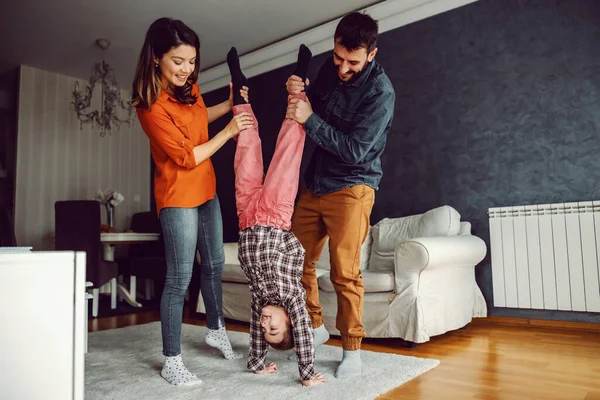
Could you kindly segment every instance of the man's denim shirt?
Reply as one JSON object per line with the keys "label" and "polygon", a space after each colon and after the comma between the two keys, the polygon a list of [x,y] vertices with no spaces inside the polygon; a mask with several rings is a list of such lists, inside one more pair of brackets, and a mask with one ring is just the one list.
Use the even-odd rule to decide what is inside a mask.
{"label": "man's denim shirt", "polygon": [[364,184],[377,189],[383,174],[381,163],[381,156],[386,144],[387,135],[390,130],[394,114],[395,94],[392,84],[380,65],[374,60],[368,64],[358,77],[347,84],[339,80],[336,67],[331,59],[322,66],[314,83],[309,86],[307,92],[314,112],[305,123],[304,127],[307,134],[317,145],[305,174],[306,188],[313,189],[317,196],[341,190],[345,187]]}

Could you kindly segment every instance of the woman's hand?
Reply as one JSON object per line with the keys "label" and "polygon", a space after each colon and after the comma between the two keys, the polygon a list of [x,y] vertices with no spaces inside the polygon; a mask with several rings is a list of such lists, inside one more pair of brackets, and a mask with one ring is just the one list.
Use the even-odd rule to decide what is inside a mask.
{"label": "woman's hand", "polygon": [[310,386],[315,385],[319,383],[325,382],[325,380],[322,373],[318,372],[319,373],[316,373],[314,378],[310,380],[301,380],[302,385],[306,386]]}
{"label": "woman's hand", "polygon": [[[240,90],[240,94],[248,104],[249,101],[249,89],[247,86],[243,86]],[[229,84],[230,90],[230,95],[228,100],[231,108],[232,106],[233,108],[233,89],[231,81]]]}
{"label": "woman's hand", "polygon": [[256,374],[269,374],[273,373],[277,371],[277,367],[275,363],[270,363],[262,370],[257,370],[253,372]]}
{"label": "woman's hand", "polygon": [[234,116],[230,122],[224,130],[227,132],[229,137],[232,138],[238,135],[242,130],[254,127],[254,120],[251,114],[246,112],[244,112]]}

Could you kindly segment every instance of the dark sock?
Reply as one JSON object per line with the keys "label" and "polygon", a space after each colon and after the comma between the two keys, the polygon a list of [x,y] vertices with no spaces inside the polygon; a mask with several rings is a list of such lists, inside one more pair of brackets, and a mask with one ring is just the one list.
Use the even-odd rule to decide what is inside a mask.
{"label": "dark sock", "polygon": [[301,43],[298,53],[298,58],[295,70],[293,74],[301,77],[304,82],[306,80],[306,76],[309,64],[311,60],[312,54],[308,47]]}
{"label": "dark sock", "polygon": [[247,84],[247,79],[243,74],[240,67],[238,54],[236,48],[232,47],[227,55],[227,62],[232,80],[233,100],[234,105],[246,104],[246,102],[240,93],[241,88]]}

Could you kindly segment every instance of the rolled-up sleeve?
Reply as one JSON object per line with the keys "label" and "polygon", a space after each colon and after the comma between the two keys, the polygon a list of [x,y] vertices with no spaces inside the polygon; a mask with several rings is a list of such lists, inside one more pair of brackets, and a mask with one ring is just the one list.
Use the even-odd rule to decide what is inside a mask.
{"label": "rolled-up sleeve", "polygon": [[260,371],[264,369],[266,364],[267,347],[267,343],[265,339],[261,328],[260,319],[261,308],[258,301],[257,297],[253,294],[252,298],[250,332],[250,348],[248,357],[247,368],[253,371]]}
{"label": "rolled-up sleeve", "polygon": [[312,380],[315,376],[314,365],[315,355],[312,325],[307,311],[305,302],[303,297],[299,296],[293,300],[288,311],[292,324],[292,330],[298,363],[298,369],[301,380]]}
{"label": "rolled-up sleeve", "polygon": [[194,146],[188,138],[182,133],[162,107],[156,105],[150,110],[137,108],[138,119],[145,133],[148,137],[152,146],[158,147],[166,153],[177,165],[189,169],[196,167],[196,162],[193,151]]}

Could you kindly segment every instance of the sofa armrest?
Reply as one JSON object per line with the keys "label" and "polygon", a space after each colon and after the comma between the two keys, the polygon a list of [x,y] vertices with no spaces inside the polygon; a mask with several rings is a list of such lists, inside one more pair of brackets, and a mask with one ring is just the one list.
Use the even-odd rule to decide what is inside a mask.
{"label": "sofa armrest", "polygon": [[485,242],[477,236],[447,236],[443,237],[424,237],[411,239],[403,242],[396,248],[394,256],[396,287],[405,286],[407,282],[418,280],[418,276],[425,268],[429,270],[454,266],[473,267],[484,259],[487,249]]}

